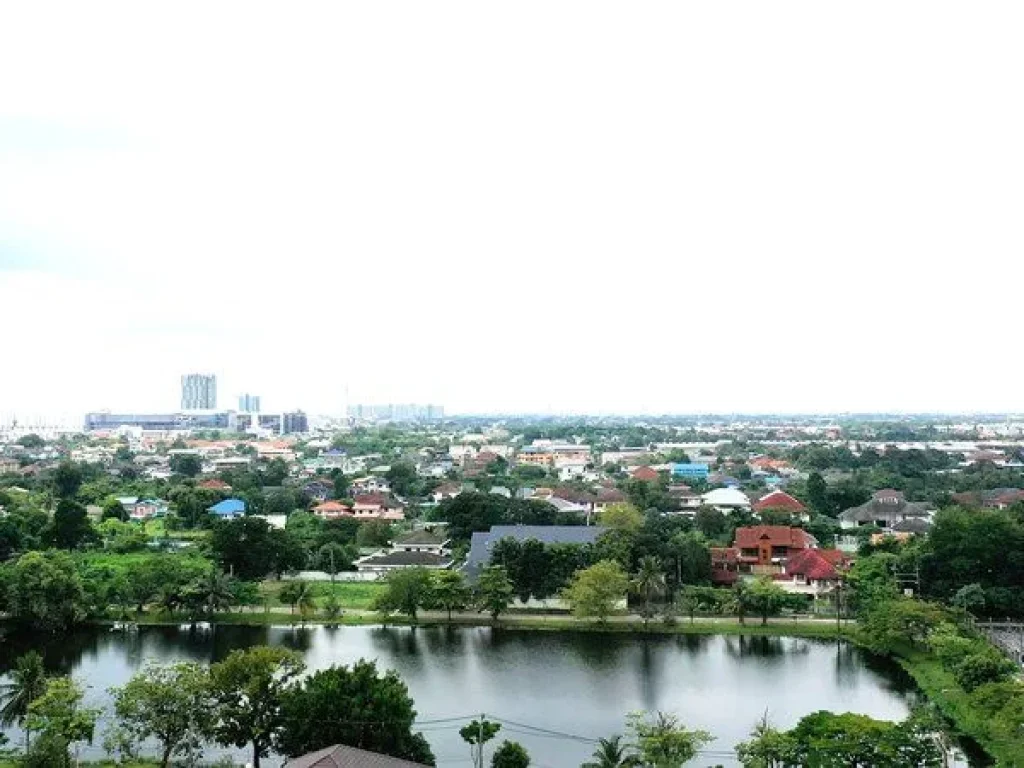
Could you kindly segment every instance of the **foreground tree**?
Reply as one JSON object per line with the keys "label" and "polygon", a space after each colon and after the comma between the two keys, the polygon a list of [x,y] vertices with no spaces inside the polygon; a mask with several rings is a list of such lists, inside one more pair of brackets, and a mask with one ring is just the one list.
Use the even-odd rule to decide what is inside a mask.
{"label": "foreground tree", "polygon": [[492,757],[491,764],[491,768],[528,768],[531,762],[530,758],[526,749],[516,742],[505,740],[495,751]]}
{"label": "foreground tree", "polygon": [[58,503],[52,520],[46,531],[46,538],[50,545],[57,548],[71,550],[95,538],[96,535],[89,520],[85,506],[69,498],[62,498]]}
{"label": "foreground tree", "polygon": [[738,599],[745,602],[744,609],[760,616],[762,620],[762,625],[766,625],[768,617],[778,614],[785,605],[788,598],[787,593],[779,586],[767,578],[759,578],[747,584],[747,589],[738,592]]}
{"label": "foreground tree", "polygon": [[577,572],[570,583],[563,592],[563,596],[570,603],[573,615],[580,617],[594,617],[603,623],[614,609],[617,602],[624,597],[629,585],[629,580],[622,568],[616,561],[604,560],[586,569]]}
{"label": "foreground tree", "polygon": [[210,704],[209,676],[205,667],[191,662],[164,666],[152,665],[135,674],[125,686],[111,690],[114,700],[114,707],[122,729],[135,745],[154,738],[160,745],[160,764],[166,768],[175,756],[190,762],[200,755]]}
{"label": "foreground tree", "polygon": [[607,739],[603,738],[599,739],[599,743],[592,755],[592,760],[583,764],[580,768],[639,768],[640,764],[638,756],[632,754],[629,745],[623,742],[621,734]]}
{"label": "foreground tree", "polygon": [[500,566],[490,566],[481,572],[476,585],[476,591],[477,603],[481,611],[487,611],[495,622],[501,613],[505,611],[512,602],[514,589],[505,569]]}
{"label": "foreground tree", "polygon": [[471,749],[471,757],[476,765],[483,765],[483,751],[486,743],[494,738],[501,729],[500,724],[481,718],[472,721],[467,725],[460,729],[459,733],[463,740],[469,744]]}
{"label": "foreground tree", "polygon": [[416,715],[407,687],[395,671],[380,673],[374,661],[361,660],[350,666],[334,666],[312,674],[288,690],[281,700],[281,727],[276,744],[278,750],[290,756],[300,755],[335,744],[342,744],[431,765],[435,762],[428,744],[422,734],[411,732]]}
{"label": "foreground tree", "polygon": [[[77,742],[91,742],[99,711],[82,707],[84,692],[81,686],[69,677],[49,679],[44,694],[29,704],[26,720],[27,728],[41,733],[38,746],[48,746],[46,762],[61,768],[71,765],[70,747]],[[52,762],[59,756],[60,762]]]}
{"label": "foreground tree", "polygon": [[654,768],[679,768],[689,761],[695,758],[700,750],[715,739],[708,731],[687,729],[680,724],[676,716],[659,712],[650,720],[643,711],[627,716],[628,729],[632,732],[635,747],[640,759],[640,764]]}
{"label": "foreground tree", "polygon": [[26,722],[30,703],[42,696],[46,689],[47,681],[42,656],[35,651],[30,651],[17,659],[11,672],[9,682],[0,687],[0,699],[3,703],[0,713],[0,725],[8,727],[17,723],[24,725],[26,750],[31,747],[31,730]]}
{"label": "foreground tree", "polygon": [[303,671],[304,666],[298,654],[284,649],[258,646],[250,649],[233,651],[225,660],[211,666],[210,672],[213,713],[212,733],[219,743],[239,747],[252,746],[254,768],[259,768],[261,758],[269,753],[270,748],[284,724],[281,708],[285,693],[292,680]]}

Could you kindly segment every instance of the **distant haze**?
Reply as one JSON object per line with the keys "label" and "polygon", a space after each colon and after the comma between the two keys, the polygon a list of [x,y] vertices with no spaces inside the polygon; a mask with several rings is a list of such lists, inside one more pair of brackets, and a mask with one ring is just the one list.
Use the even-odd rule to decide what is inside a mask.
{"label": "distant haze", "polygon": [[347,402],[441,403],[448,412],[626,412],[1019,411],[1024,189],[1024,54],[1021,3],[640,3],[555,2],[544,3],[182,4],[11,4],[0,32],[0,413],[77,414],[87,410],[175,410],[183,372],[216,372],[219,406],[235,407],[240,393],[260,393],[263,409],[342,413]]}

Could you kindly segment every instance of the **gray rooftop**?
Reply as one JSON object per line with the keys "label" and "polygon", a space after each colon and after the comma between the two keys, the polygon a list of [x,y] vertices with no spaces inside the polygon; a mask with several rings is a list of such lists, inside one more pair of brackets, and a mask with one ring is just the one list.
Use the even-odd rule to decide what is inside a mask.
{"label": "gray rooftop", "polygon": [[554,526],[532,525],[500,525],[491,527],[490,532],[476,532],[472,534],[471,545],[465,568],[468,576],[472,579],[484,567],[488,564],[494,543],[506,538],[511,538],[521,541],[533,539],[545,544],[593,544],[607,529],[602,526]]}
{"label": "gray rooftop", "polygon": [[288,760],[285,764],[285,768],[422,768],[423,764],[392,757],[347,746],[335,745],[315,752]]}

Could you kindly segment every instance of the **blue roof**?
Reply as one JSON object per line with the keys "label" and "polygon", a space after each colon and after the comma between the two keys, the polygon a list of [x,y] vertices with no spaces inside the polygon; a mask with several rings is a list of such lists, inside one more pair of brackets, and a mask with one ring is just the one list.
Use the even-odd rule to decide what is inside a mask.
{"label": "blue roof", "polygon": [[516,525],[499,525],[491,527],[490,532],[473,532],[471,540],[471,546],[465,569],[470,578],[474,578],[479,571],[489,563],[493,544],[505,538],[513,538],[519,541],[533,539],[545,544],[593,544],[608,529],[602,526]]}
{"label": "blue roof", "polygon": [[245,512],[246,507],[245,502],[239,499],[232,498],[221,501],[206,510],[213,514],[223,515],[236,514],[241,514]]}

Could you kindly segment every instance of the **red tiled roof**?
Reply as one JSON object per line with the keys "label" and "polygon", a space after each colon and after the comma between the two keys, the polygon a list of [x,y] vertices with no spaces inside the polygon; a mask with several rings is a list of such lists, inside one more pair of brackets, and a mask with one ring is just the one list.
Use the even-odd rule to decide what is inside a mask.
{"label": "red tiled roof", "polygon": [[904,493],[901,491],[889,488],[881,489],[875,492],[872,497],[874,499],[880,499],[891,498],[904,499]]}
{"label": "red tiled roof", "polygon": [[657,480],[659,476],[657,471],[648,466],[642,466],[633,471],[632,476],[634,479],[648,481]]}
{"label": "red tiled roof", "polygon": [[764,538],[768,538],[772,546],[785,547],[793,549],[803,549],[813,547],[815,542],[812,536],[801,529],[785,526],[753,526],[736,528],[734,546],[743,549],[753,549],[758,547],[760,541]]}
{"label": "red tiled roof", "polygon": [[802,575],[811,580],[833,580],[838,579],[838,572],[831,562],[818,550],[812,549],[804,549],[789,556],[786,561],[785,569],[787,575]]}
{"label": "red tiled roof", "polygon": [[213,479],[204,480],[198,484],[198,487],[211,490],[230,490],[231,486],[227,483],[214,477]]}
{"label": "red tiled roof", "polygon": [[314,512],[341,512],[350,511],[350,507],[338,501],[330,500],[317,505],[313,509]]}
{"label": "red tiled roof", "polygon": [[759,499],[752,505],[754,510],[758,512],[768,509],[782,509],[793,512],[804,512],[806,508],[801,502],[792,496],[780,490],[776,490],[771,492]]}
{"label": "red tiled roof", "polygon": [[558,488],[553,491],[552,495],[558,498],[578,504],[593,504],[597,497],[590,493],[570,488]]}
{"label": "red tiled roof", "polygon": [[839,566],[840,565],[844,566],[848,564],[850,560],[850,556],[846,553],[836,549],[818,549],[816,551],[833,565]]}
{"label": "red tiled roof", "polygon": [[712,564],[734,564],[738,562],[739,552],[736,548],[729,548],[711,547],[709,550]]}
{"label": "red tiled roof", "polygon": [[387,494],[379,493],[373,493],[354,496],[354,502],[358,505],[374,505],[386,508],[397,508],[399,505],[394,502]]}

